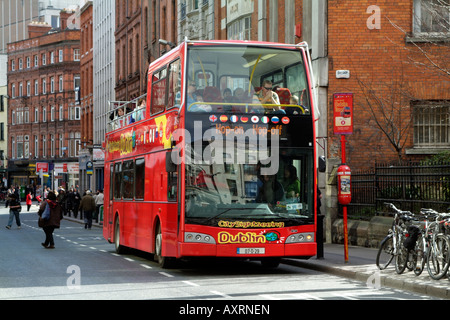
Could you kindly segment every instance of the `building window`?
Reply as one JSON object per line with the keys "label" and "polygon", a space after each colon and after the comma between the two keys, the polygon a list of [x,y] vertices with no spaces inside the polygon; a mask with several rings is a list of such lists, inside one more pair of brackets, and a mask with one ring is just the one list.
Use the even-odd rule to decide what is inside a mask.
{"label": "building window", "polygon": [[59,134],[59,156],[61,159],[64,155],[64,136],[63,134]]}
{"label": "building window", "polygon": [[12,150],[11,158],[13,158],[14,159],[16,155],[16,146],[14,137],[12,137],[11,140],[11,152]]}
{"label": "building window", "polygon": [[11,87],[11,97],[14,98],[16,97],[16,88],[15,84],[12,84]]}
{"label": "building window", "polygon": [[59,108],[59,120],[62,121],[64,120],[64,109],[63,105],[60,105]]}
{"label": "building window", "polygon": [[34,85],[34,90],[35,96],[39,95],[38,80],[35,80]]}
{"label": "building window", "polygon": [[27,106],[24,110],[24,123],[28,123],[30,122],[29,109]]}
{"label": "building window", "polygon": [[45,135],[42,135],[42,156],[44,159],[47,155],[47,139]]}
{"label": "building window", "polygon": [[251,18],[249,15],[248,17],[244,17],[234,21],[228,25],[227,30],[227,36],[228,40],[250,40],[251,26]]}
{"label": "building window", "polygon": [[450,33],[450,5],[448,1],[444,0],[414,0],[413,15],[413,27],[414,33]]}
{"label": "building window", "polygon": [[38,136],[34,136],[34,152],[35,158],[38,158],[39,156],[39,141]]}
{"label": "building window", "polygon": [[23,68],[23,59],[21,58],[19,58],[19,70],[22,70]]}
{"label": "building window", "polygon": [[23,85],[21,81],[19,84],[19,97],[22,97],[23,95]]}
{"label": "building window", "polygon": [[43,107],[42,112],[42,122],[47,122],[47,118],[46,107]]}
{"label": "building window", "polygon": [[51,106],[51,114],[50,121],[53,122],[55,121],[55,114],[56,110],[55,106]]}
{"label": "building window", "polygon": [[11,60],[11,71],[15,71],[15,60]]}
{"label": "building window", "polygon": [[27,95],[28,97],[31,96],[31,82],[29,81],[27,81],[27,87],[26,92],[27,90]]}
{"label": "building window", "polygon": [[45,66],[46,64],[46,54],[44,54],[46,53],[42,54],[42,65]]}
{"label": "building window", "polygon": [[34,117],[34,122],[37,123],[39,122],[39,109],[37,108],[35,108]]}
{"label": "building window", "polygon": [[414,127],[414,148],[446,148],[450,147],[450,101],[421,101],[413,102],[412,104]]}
{"label": "building window", "polygon": [[58,58],[60,63],[63,62],[63,50],[59,50],[59,57]]}
{"label": "building window", "polygon": [[51,151],[50,156],[53,157],[55,157],[55,136],[56,135],[52,134],[50,136],[50,141],[51,147],[50,145]]}
{"label": "building window", "polygon": [[34,58],[34,67],[38,67],[39,64],[38,59],[39,61],[38,56],[38,55],[35,55]]}
{"label": "building window", "polygon": [[53,50],[50,54],[50,63],[53,64],[55,63],[55,60],[54,57],[55,59],[54,54]]}
{"label": "building window", "polygon": [[73,133],[75,132],[70,132],[69,137],[69,156],[72,157],[76,157],[78,156],[81,145],[81,133],[79,132]]}
{"label": "building window", "polygon": [[46,94],[46,79],[42,79],[42,94]]}
{"label": "building window", "polygon": [[55,91],[55,81],[54,77],[51,77],[51,93],[54,93]]}
{"label": "building window", "polygon": [[80,49],[74,49],[73,54],[74,52],[73,57],[74,61],[80,61]]}
{"label": "building window", "polygon": [[31,66],[31,61],[30,57],[27,57],[26,60],[27,68],[29,69]]}
{"label": "building window", "polygon": [[70,109],[69,120],[80,120],[81,118],[81,109],[78,105],[77,107],[71,107]]}
{"label": "building window", "polygon": [[19,158],[19,159],[24,157],[24,147],[23,136],[18,136],[16,137],[17,141],[17,158]]}
{"label": "building window", "polygon": [[63,76],[59,76],[59,92],[63,92],[64,88],[63,87]]}

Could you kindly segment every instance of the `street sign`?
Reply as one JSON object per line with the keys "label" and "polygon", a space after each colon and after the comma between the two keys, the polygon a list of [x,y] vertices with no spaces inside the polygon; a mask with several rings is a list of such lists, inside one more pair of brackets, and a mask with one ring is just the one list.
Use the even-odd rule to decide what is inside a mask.
{"label": "street sign", "polygon": [[36,172],[40,172],[41,171],[45,173],[48,173],[49,168],[49,164],[45,162],[37,162],[36,165]]}
{"label": "street sign", "polygon": [[333,104],[334,126],[334,134],[353,134],[353,93],[335,93],[333,96]]}

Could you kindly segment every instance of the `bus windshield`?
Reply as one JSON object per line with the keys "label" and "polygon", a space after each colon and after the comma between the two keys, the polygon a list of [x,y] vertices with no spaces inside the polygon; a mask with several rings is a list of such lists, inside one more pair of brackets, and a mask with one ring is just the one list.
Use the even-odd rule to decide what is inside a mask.
{"label": "bus windshield", "polygon": [[[229,223],[243,223],[240,227],[260,227],[262,223],[272,223],[279,227],[314,223],[313,182],[313,154],[311,149],[301,148],[281,148],[279,153],[277,173],[272,175],[263,175],[261,170],[262,166],[260,162],[255,163],[252,159],[256,159],[255,149],[246,144],[245,149],[236,146],[232,155],[224,151],[223,158],[223,163],[216,163],[196,162],[193,155],[190,164],[186,164],[186,223],[215,226],[219,226]],[[233,158],[245,154],[246,164],[240,163]],[[209,146],[205,144],[203,151]]]}
{"label": "bus windshield", "polygon": [[186,109],[190,112],[229,113],[249,113],[262,114],[275,113],[293,115],[309,114],[310,110],[307,79],[301,51],[296,49],[272,48],[252,46],[224,46],[189,46],[187,65]]}

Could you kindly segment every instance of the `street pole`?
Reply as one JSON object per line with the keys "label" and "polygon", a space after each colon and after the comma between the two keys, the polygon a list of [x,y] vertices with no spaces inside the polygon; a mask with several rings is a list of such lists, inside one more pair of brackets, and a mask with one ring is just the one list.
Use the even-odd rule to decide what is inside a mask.
{"label": "street pole", "polygon": [[[343,205],[343,217],[344,247],[344,255],[345,263],[348,263],[349,258],[348,257],[348,232],[347,211],[347,205]],[[346,164],[346,159],[345,146],[346,142],[345,135],[341,135],[341,160],[342,164]]]}

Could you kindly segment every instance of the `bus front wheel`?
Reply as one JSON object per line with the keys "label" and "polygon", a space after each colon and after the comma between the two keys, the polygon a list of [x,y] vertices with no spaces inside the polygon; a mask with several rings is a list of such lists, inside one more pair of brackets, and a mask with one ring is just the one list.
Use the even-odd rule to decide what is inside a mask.
{"label": "bus front wheel", "polygon": [[159,266],[163,268],[170,268],[173,264],[174,259],[169,257],[166,257],[162,256],[162,236],[161,225],[158,225],[158,226],[155,239],[155,253],[154,257],[156,262],[158,262]]}
{"label": "bus front wheel", "polygon": [[125,252],[125,248],[124,246],[120,244],[120,227],[119,220],[117,217],[114,230],[114,241],[115,249],[116,253],[121,254]]}

